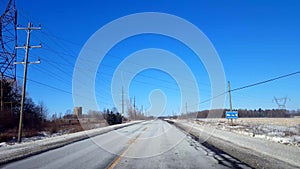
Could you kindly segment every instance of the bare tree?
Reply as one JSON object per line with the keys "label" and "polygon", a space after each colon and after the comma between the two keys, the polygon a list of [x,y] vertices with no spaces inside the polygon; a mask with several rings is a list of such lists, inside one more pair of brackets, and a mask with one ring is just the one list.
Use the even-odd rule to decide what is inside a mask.
{"label": "bare tree", "polygon": [[37,107],[38,105],[38,108],[42,117],[44,118],[42,119],[47,119],[49,114],[49,111],[47,107],[43,101],[39,101]]}

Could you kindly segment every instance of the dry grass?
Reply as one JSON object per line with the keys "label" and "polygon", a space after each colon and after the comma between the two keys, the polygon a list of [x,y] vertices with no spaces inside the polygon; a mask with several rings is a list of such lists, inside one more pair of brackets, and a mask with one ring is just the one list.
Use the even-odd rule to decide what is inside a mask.
{"label": "dry grass", "polygon": [[268,125],[276,125],[289,127],[294,126],[300,125],[300,118],[240,118],[235,122],[239,124],[246,123],[261,124]]}
{"label": "dry grass", "polygon": [[[237,124],[252,124],[261,125],[259,124],[268,125],[285,126],[287,127],[296,126],[300,125],[300,118],[239,118],[236,120],[234,120],[234,123]],[[224,118],[220,119],[212,119],[209,118],[205,119],[198,119],[198,123],[204,122],[209,123],[227,123],[228,120]]]}
{"label": "dry grass", "polygon": [[[0,142],[5,142],[10,141],[14,138],[16,139],[18,134],[18,130],[16,129],[12,129],[8,130],[4,133],[0,133]],[[28,129],[24,129],[22,133],[22,136],[25,137],[32,137],[38,135],[38,130],[31,129],[33,130]]]}

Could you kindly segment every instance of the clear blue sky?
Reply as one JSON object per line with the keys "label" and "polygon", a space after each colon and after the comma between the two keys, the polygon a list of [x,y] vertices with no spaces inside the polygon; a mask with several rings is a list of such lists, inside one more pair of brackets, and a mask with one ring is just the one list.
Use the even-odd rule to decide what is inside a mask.
{"label": "clear blue sky", "polygon": [[[28,78],[60,89],[64,91],[72,92],[72,76],[75,63],[81,49],[84,44],[92,34],[106,24],[118,18],[131,14],[141,12],[162,12],[178,16],[192,23],[205,33],[215,47],[223,64],[226,77],[231,83],[233,88],[242,86],[300,70],[300,30],[300,1],[260,1],[256,0],[242,1],[237,0],[231,1],[222,0],[214,1],[181,1],[159,0],[143,1],[139,0],[103,1],[94,0],[88,1],[70,1],[48,0],[41,1],[33,0],[29,2],[17,0],[16,4],[19,12],[18,21],[20,25],[26,26],[29,20],[37,25],[42,23],[42,31],[33,31],[31,44],[42,43],[44,48],[31,50],[30,60],[36,60],[39,56],[41,60],[41,65],[31,65],[28,74]],[[97,74],[96,85],[97,101],[101,109],[114,107],[110,92],[110,85],[113,72],[123,59],[135,51],[147,48],[159,48],[167,50],[179,55],[189,66],[197,79],[201,96],[200,101],[210,98],[210,82],[206,71],[203,65],[187,47],[173,39],[156,35],[143,35],[129,38],[116,45],[105,58],[101,64]],[[300,76],[296,75],[288,78],[233,93],[233,108],[240,108],[254,109],[263,108],[277,108],[276,102],[272,102],[273,97],[283,97],[288,96],[287,109],[300,109]],[[138,108],[143,105],[146,110],[149,106],[148,93],[155,89],[161,89],[165,94],[168,100],[165,114],[172,114],[172,111],[178,111],[179,101],[178,87],[173,79],[168,75],[160,71],[148,70],[137,75],[131,85],[128,93],[129,97],[136,96]],[[47,105],[51,113],[62,112],[73,108],[72,95],[38,84],[28,81],[27,91],[35,102],[42,101]],[[18,43],[23,44],[26,40],[24,32],[18,32],[19,36]],[[23,67],[19,65],[17,73],[22,77]],[[21,61],[25,53],[19,50],[18,57]],[[209,107],[209,103],[200,106],[201,110]]]}

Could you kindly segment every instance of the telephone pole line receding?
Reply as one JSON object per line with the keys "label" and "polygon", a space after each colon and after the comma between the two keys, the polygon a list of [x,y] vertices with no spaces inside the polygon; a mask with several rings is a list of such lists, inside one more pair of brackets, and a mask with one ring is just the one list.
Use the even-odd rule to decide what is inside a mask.
{"label": "telephone pole line receding", "polygon": [[135,97],[134,95],[134,106],[133,104],[134,110],[134,120],[136,120],[136,104],[135,106],[136,102]]}
{"label": "telephone pole line receding", "polygon": [[188,112],[188,108],[187,101],[185,106],[186,110],[185,114],[186,112],[186,116]]}
{"label": "telephone pole line receding", "polygon": [[232,103],[231,92],[230,81],[228,81],[228,91],[229,97],[230,107],[230,111],[232,111]]}
{"label": "telephone pole line receding", "polygon": [[122,116],[124,116],[124,87],[122,85]]}
{"label": "telephone pole line receding", "polygon": [[23,30],[27,31],[27,38],[26,45],[24,46],[17,46],[16,49],[25,49],[25,60],[22,62],[14,62],[14,64],[23,64],[24,66],[23,84],[22,93],[21,105],[20,112],[19,126],[18,135],[18,142],[20,143],[22,140],[22,129],[24,105],[26,90],[26,84],[27,72],[27,68],[28,64],[39,64],[41,60],[33,62],[28,62],[29,50],[29,49],[34,48],[41,48],[41,45],[37,46],[30,46],[30,34],[32,30],[39,30],[42,28],[38,27],[32,27],[32,25],[29,21],[28,26],[29,27],[17,27],[17,30]]}

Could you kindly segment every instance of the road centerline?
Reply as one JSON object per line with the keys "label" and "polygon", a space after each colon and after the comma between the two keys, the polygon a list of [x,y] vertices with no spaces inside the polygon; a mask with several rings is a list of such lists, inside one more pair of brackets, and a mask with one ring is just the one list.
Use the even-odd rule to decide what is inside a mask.
{"label": "road centerline", "polygon": [[112,169],[117,165],[118,165],[121,160],[129,150],[132,144],[135,143],[135,142],[142,134],[143,133],[147,130],[147,127],[145,127],[138,135],[128,141],[127,145],[123,152],[116,158],[114,160],[107,168],[108,169]]}

